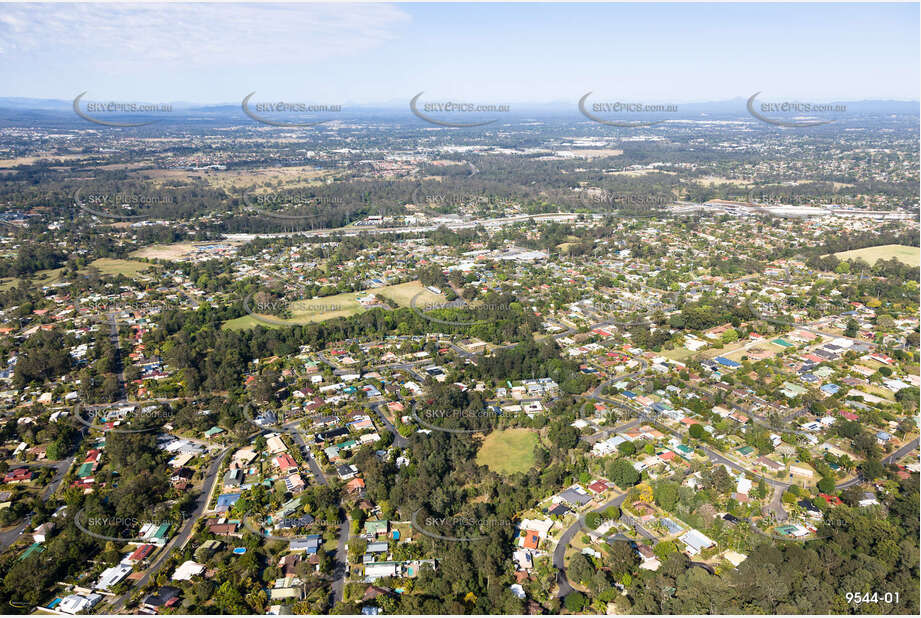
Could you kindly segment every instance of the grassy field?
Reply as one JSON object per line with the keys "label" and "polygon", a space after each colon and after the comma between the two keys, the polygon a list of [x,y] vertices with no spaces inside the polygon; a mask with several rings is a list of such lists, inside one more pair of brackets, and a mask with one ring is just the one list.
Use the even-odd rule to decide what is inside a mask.
{"label": "grassy field", "polygon": [[97,269],[104,275],[114,276],[119,274],[131,278],[151,268],[151,264],[130,260],[106,258],[100,258],[90,263],[91,266]]}
{"label": "grassy field", "polygon": [[491,432],[485,439],[477,455],[476,460],[478,464],[486,466],[497,473],[506,475],[529,470],[535,463],[535,448],[539,440],[538,434],[528,429],[517,428]]}
{"label": "grassy field", "polygon": [[[130,278],[150,268],[151,265],[133,261],[107,258],[100,258],[89,264],[99,270],[101,274],[110,276],[122,274]],[[30,276],[22,279],[30,284],[42,286],[54,284],[61,280],[64,268],[36,271]],[[16,287],[21,279],[17,278],[2,278],[0,282],[0,290],[4,291]]]}
{"label": "grassy field", "polygon": [[289,325],[302,324],[349,316],[359,313],[365,309],[355,299],[364,293],[351,292],[314,299],[309,299],[297,301],[291,304],[290,309],[293,317],[285,320],[269,315],[265,315],[266,321],[259,320],[252,315],[248,315],[225,322],[223,327],[234,330],[248,329],[258,325],[269,327],[280,326],[272,323],[280,320]]}
{"label": "grassy field", "polygon": [[879,259],[890,259],[894,257],[904,264],[915,267],[921,266],[921,248],[902,245],[882,245],[884,246],[870,247],[850,251],[835,253],[834,256],[840,259],[855,259],[860,258],[872,265]]}
{"label": "grassy field", "polygon": [[194,244],[190,242],[176,243],[168,245],[152,245],[137,250],[128,255],[135,257],[151,259],[157,259],[172,260],[181,258],[192,253],[194,249]]}
{"label": "grassy field", "polygon": [[661,355],[669,359],[681,362],[691,357],[696,353],[684,347],[679,347],[671,350],[665,350],[661,352]]}
{"label": "grassy field", "polygon": [[[303,324],[350,316],[367,310],[357,301],[358,297],[373,293],[378,296],[389,299],[404,307],[409,307],[411,299],[421,292],[421,296],[417,299],[416,304],[421,310],[426,304],[446,302],[445,296],[430,293],[419,281],[372,289],[358,293],[352,292],[319,298],[297,301],[291,304],[292,318],[285,320],[285,324]],[[262,322],[249,314],[224,323],[225,328],[236,330],[252,328],[257,325],[270,327],[279,325]],[[281,319],[277,317],[266,315],[267,321],[273,322]]]}
{"label": "grassy field", "polygon": [[742,187],[746,187],[751,186],[751,182],[739,179],[733,179],[716,176],[702,176],[704,177],[694,178],[693,181],[705,187],[709,187],[726,184]]}
{"label": "grassy field", "polygon": [[[64,268],[53,269],[38,271],[27,277],[21,279],[25,282],[36,285],[50,285],[59,281],[64,271]],[[0,280],[0,290],[7,290],[16,287],[21,278],[4,278]]]}
{"label": "grassy field", "polygon": [[395,302],[402,307],[410,307],[410,301],[418,294],[422,293],[416,300],[416,306],[421,309],[426,305],[446,303],[447,299],[442,295],[437,295],[429,291],[418,281],[411,282],[367,290],[379,296],[386,298]]}

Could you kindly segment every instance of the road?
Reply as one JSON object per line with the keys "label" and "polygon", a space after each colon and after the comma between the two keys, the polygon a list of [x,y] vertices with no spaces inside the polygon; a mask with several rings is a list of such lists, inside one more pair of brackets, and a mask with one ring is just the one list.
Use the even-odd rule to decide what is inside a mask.
{"label": "road", "polygon": [[[573,590],[568,580],[565,575],[564,563],[565,551],[580,528],[584,517],[580,516],[560,537],[559,541],[553,552],[552,564],[558,571],[558,581],[559,591],[557,596],[564,597]],[[593,511],[603,511],[611,506],[620,506],[626,497],[626,492],[603,504]],[[625,424],[614,428],[614,433],[626,430],[635,426],[639,421],[635,420]]]}
{"label": "road", "polygon": [[[565,572],[565,553],[575,535],[582,530],[582,526],[583,516],[579,516],[576,522],[571,525],[561,536],[554,550],[552,558],[552,566],[557,569],[557,580],[558,586],[557,597],[562,598],[566,596],[573,591],[571,584],[568,579]],[[625,493],[603,504],[593,511],[603,511],[611,506],[620,506],[625,499],[627,494]]]}
{"label": "road", "polygon": [[20,536],[31,523],[31,515],[24,517],[20,524],[6,532],[0,533],[0,553],[5,552]]}
{"label": "road", "polygon": [[379,409],[382,403],[376,403],[371,405],[371,408],[375,411],[382,423],[392,434],[394,438],[393,444],[398,448],[406,448],[409,444],[409,440],[399,434],[394,426]]}
{"label": "road", "polygon": [[347,571],[346,573],[348,559],[347,548],[347,543],[350,532],[351,520],[346,516],[344,522],[340,524],[338,542],[334,564],[332,589],[333,605],[342,601]]}
{"label": "road", "polygon": [[144,587],[159,571],[176,549],[180,549],[184,547],[192,535],[196,523],[203,514],[209,503],[218,479],[220,469],[223,462],[234,449],[233,447],[228,447],[211,463],[203,480],[202,490],[196,501],[196,507],[189,517],[185,520],[179,532],[160,552],[157,558],[130,590],[114,600],[110,606],[110,613],[116,613],[122,609],[131,596]]}
{"label": "road", "polygon": [[[919,447],[919,437],[915,439],[905,444],[891,454],[885,457],[880,461],[885,465],[887,465],[895,463]],[[859,477],[856,477],[848,481],[836,485],[836,489],[844,489],[859,484],[864,481]]]}
{"label": "road", "polygon": [[[18,464],[10,467],[50,467],[56,470],[54,477],[41,494],[42,502],[48,502],[55,493],[63,481],[68,471],[75,463],[80,446],[86,434],[86,429],[82,428],[79,432],[79,439],[75,447],[75,454],[72,458],[54,463],[50,462],[34,462]],[[20,536],[31,523],[31,517],[27,515],[18,526],[6,532],[0,534],[0,554],[6,551]]]}
{"label": "road", "polygon": [[786,521],[788,518],[788,514],[783,507],[782,497],[785,490],[781,487],[774,487],[772,498],[768,506],[769,509],[778,523]]}
{"label": "road", "polygon": [[[334,563],[332,587],[332,602],[333,606],[342,600],[345,582],[347,574],[347,543],[350,532],[350,521],[346,512],[346,518],[340,525],[338,535],[338,544],[334,559]],[[313,455],[311,450],[304,440],[302,434],[296,427],[301,421],[295,421],[282,426],[292,435],[305,458],[308,462],[314,477],[319,484],[328,485],[328,480]]]}
{"label": "road", "polygon": [[118,329],[116,312],[109,313],[110,325],[110,342],[114,350],[114,356],[119,387],[119,393],[118,400],[126,399],[127,395],[126,383],[124,369],[124,365],[120,351]]}
{"label": "road", "polygon": [[282,425],[295,440],[302,454],[307,461],[313,475],[317,482],[322,485],[327,485],[328,481],[322,469],[316,461],[309,446],[306,443],[297,425],[301,423],[300,419],[292,422]]}

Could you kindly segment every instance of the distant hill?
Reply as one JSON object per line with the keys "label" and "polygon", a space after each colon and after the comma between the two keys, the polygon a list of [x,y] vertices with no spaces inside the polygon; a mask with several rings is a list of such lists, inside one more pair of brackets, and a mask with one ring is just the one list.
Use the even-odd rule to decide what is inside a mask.
{"label": "distant hill", "polygon": [[[26,123],[48,123],[59,126],[75,120],[72,100],[13,97],[0,97],[0,122],[16,125]],[[729,100],[688,103],[637,99],[630,97],[618,97],[617,101],[650,104],[671,103],[677,105],[679,111],[663,115],[671,119],[706,119],[751,118],[746,109],[747,97],[739,97]],[[167,123],[184,123],[230,121],[249,122],[242,115],[240,103],[202,104],[191,102],[172,102],[173,111],[168,114],[159,114],[149,117]],[[539,119],[545,118],[581,120],[582,116],[577,108],[578,100],[575,96],[571,102],[559,101],[547,103],[518,103],[503,101],[497,102],[510,105],[512,111],[498,115],[503,120]],[[888,114],[921,115],[921,104],[917,101],[873,100],[831,101],[827,103],[845,105],[850,115],[883,115]],[[381,104],[343,104],[342,120],[393,118],[407,120],[409,97],[404,104],[393,101]],[[611,102],[610,97],[592,95],[588,102]],[[625,119],[648,117],[642,114],[624,114]],[[762,95],[765,102],[776,102],[778,98]],[[132,117],[140,121],[141,114]],[[104,99],[88,99],[100,101]]]}

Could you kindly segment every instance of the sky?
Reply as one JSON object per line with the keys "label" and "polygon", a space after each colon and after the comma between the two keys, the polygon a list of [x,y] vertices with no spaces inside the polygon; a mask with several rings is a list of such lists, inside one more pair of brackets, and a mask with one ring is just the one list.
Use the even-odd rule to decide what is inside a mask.
{"label": "sky", "polygon": [[216,103],[235,103],[254,90],[258,99],[331,104],[403,104],[422,90],[429,97],[491,104],[573,102],[591,90],[594,97],[646,102],[702,102],[747,97],[759,90],[772,98],[787,97],[816,102],[875,99],[920,100],[919,4],[397,4],[0,4],[0,97],[28,97],[70,100],[85,90],[92,100]]}

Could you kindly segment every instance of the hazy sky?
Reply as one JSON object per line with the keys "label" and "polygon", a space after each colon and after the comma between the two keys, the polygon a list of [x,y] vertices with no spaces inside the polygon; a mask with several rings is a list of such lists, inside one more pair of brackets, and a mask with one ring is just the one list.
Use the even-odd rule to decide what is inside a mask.
{"label": "hazy sky", "polygon": [[404,102],[421,90],[428,98],[450,97],[475,102],[572,102],[591,89],[598,96],[681,102],[722,100],[762,91],[769,97],[795,97],[800,100],[919,99],[919,4],[774,4],[284,4],[278,5],[216,4],[0,4],[0,96],[70,99],[86,90],[91,99],[215,102],[239,102],[248,92],[257,91],[259,100],[287,100],[339,104]]}

